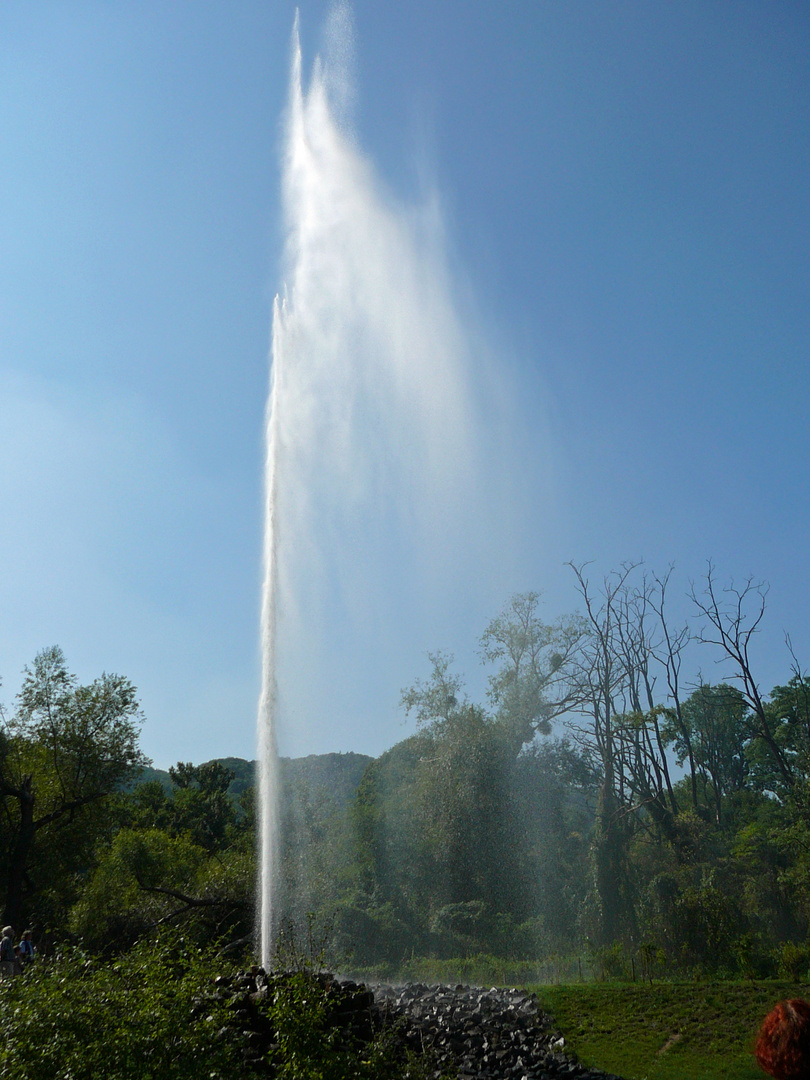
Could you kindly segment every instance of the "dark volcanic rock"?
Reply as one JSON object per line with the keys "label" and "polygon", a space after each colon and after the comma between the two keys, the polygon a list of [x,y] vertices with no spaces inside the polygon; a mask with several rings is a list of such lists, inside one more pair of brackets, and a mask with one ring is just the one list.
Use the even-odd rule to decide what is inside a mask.
{"label": "dark volcanic rock", "polygon": [[[371,987],[323,973],[314,977],[326,995],[326,1025],[338,1029],[340,1047],[367,1045],[383,1027],[391,1029],[395,1044],[429,1058],[436,1077],[453,1074],[461,1080],[621,1080],[599,1070],[585,1068],[565,1051],[565,1043],[549,1015],[539,1010],[536,997],[521,990],[416,984]],[[283,973],[266,974],[262,969],[253,969],[249,974],[216,978],[213,990],[199,1001],[195,1012],[201,1016],[213,1002],[225,1003],[231,1021],[221,1036],[240,1038],[246,1066],[254,1073],[272,1074],[277,1035],[261,1005],[288,976]]]}
{"label": "dark volcanic rock", "polygon": [[427,1051],[436,1062],[436,1074],[453,1073],[464,1080],[500,1080],[513,1077],[519,1080],[561,1080],[566,1077],[581,1080],[620,1080],[599,1070],[588,1069],[564,1052],[564,1039],[554,1027],[553,1019],[539,1009],[535,995],[516,989],[487,989],[458,985],[454,987],[436,985],[410,984],[403,987],[381,986],[374,988],[375,1000],[385,1023],[399,1023],[401,1036],[412,1049],[418,1052]]}

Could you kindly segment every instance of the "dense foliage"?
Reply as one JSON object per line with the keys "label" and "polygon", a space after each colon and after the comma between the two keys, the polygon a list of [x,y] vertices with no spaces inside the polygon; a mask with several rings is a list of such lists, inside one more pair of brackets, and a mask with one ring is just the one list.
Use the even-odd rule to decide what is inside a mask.
{"label": "dense foliage", "polygon": [[34,914],[31,901],[36,898],[36,913],[41,921],[54,923],[77,894],[75,876],[91,861],[94,842],[103,827],[103,802],[146,761],[138,746],[140,716],[135,688],[127,678],[105,674],[84,687],[68,671],[62,651],[54,647],[41,652],[26,673],[13,714],[4,720],[0,741],[0,881],[3,890],[4,922],[20,925]]}
{"label": "dense foliage", "polygon": [[[417,732],[367,766],[347,812],[311,813],[304,829],[288,829],[286,868],[292,896],[334,924],[336,946],[358,967],[386,972],[414,966],[413,957],[459,958],[481,956],[534,960],[565,975],[640,977],[681,974],[805,976],[810,968],[810,681],[789,652],[786,679],[766,695],[755,675],[755,637],[765,613],[765,589],[751,582],[719,588],[711,566],[701,587],[691,591],[695,621],[675,627],[668,622],[669,575],[659,578],[627,566],[593,586],[582,568],[574,567],[585,613],[548,625],[540,621],[537,594],[516,596],[484,632],[481,658],[492,670],[486,705],[469,700],[447,654],[433,654],[429,676],[403,692],[403,704],[417,719]],[[694,674],[708,661],[725,660],[726,681],[709,684]]]}
{"label": "dense foliage", "polygon": [[[99,1076],[109,1080],[191,1080],[273,1075],[283,1080],[424,1080],[429,1074],[427,1062],[412,1055],[388,1030],[373,1026],[363,1013],[362,1032],[355,1033],[331,997],[327,982],[305,967],[271,975],[260,992],[248,996],[241,988],[252,979],[231,969],[212,949],[200,950],[181,940],[164,939],[134,948],[114,961],[92,958],[72,947],[38,961],[24,975],[0,984],[0,1006],[4,1019],[0,1043],[0,1076],[9,1080],[90,1080]],[[249,1013],[251,1027],[245,1030],[244,1012]]]}
{"label": "dense foliage", "polygon": [[133,951],[115,962],[98,962],[71,948],[37,963],[23,976],[0,984],[0,1005],[4,1016],[0,1053],[0,1075],[9,1080],[53,1080],[57,1077],[85,1080],[102,1076],[109,1080],[140,1080],[145,1076],[169,1080],[197,1080],[202,1075],[217,1079],[232,1075],[241,1064],[240,1047],[216,1036],[227,1018],[225,1010],[213,1004],[193,1023],[196,1002],[212,981],[211,959],[181,943],[170,949],[155,944]]}
{"label": "dense foliage", "polygon": [[[677,626],[668,621],[670,580],[627,565],[593,585],[582,567],[572,567],[582,600],[582,613],[543,623],[537,593],[515,596],[483,631],[480,656],[490,675],[485,701],[471,700],[448,654],[433,653],[427,675],[402,692],[402,707],[416,719],[416,732],[375,760],[356,755],[327,755],[283,763],[282,881],[284,905],[294,922],[314,912],[336,963],[391,972],[421,958],[525,962],[572,975],[655,977],[664,973],[804,976],[810,967],[810,681],[788,652],[784,679],[767,694],[756,681],[756,634],[765,615],[765,590],[751,582],[719,588],[712,568],[690,596],[695,619]],[[0,880],[6,920],[20,929],[31,923],[44,950],[66,941],[111,958],[167,929],[195,946],[250,949],[254,916],[255,824],[250,764],[234,759],[146,772],[138,743],[140,717],[134,686],[119,676],[104,675],[88,686],[79,686],[57,648],[37,656],[0,737]],[[724,680],[709,684],[693,673],[724,659]]]}

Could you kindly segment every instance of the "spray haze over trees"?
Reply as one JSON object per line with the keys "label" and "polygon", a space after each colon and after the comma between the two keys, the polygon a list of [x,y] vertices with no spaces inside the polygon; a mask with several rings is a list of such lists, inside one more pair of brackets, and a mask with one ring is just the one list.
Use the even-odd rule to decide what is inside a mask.
{"label": "spray haze over trees", "polygon": [[[398,588],[424,594],[429,575],[466,573],[465,588],[476,590],[475,555],[484,553],[479,513],[494,540],[498,518],[492,480],[505,469],[481,432],[503,427],[505,417],[482,405],[483,349],[459,313],[436,202],[409,208],[388,193],[359,149],[352,127],[351,13],[336,6],[306,90],[296,22],[282,183],[287,233],[285,290],[275,303],[268,436],[264,679],[260,718],[262,769],[262,957],[268,959],[280,915],[336,917],[336,941],[359,963],[390,962],[398,952],[463,953],[475,948],[514,954],[643,949],[648,972],[656,957],[674,965],[738,968],[744,955],[764,965],[779,941],[718,876],[723,863],[741,871],[729,838],[791,791],[802,768],[752,668],[751,648],[764,613],[764,590],[751,581],[723,590],[710,564],[702,588],[691,590],[692,611],[703,619],[698,637],[725,663],[729,681],[710,683],[691,659],[696,635],[684,621],[681,594],[673,618],[671,581],[631,562],[594,582],[585,563],[568,564],[582,612],[546,625],[538,614],[538,593],[517,594],[483,632],[480,657],[490,672],[484,705],[469,698],[446,652],[430,653],[431,675],[403,692],[402,705],[416,719],[417,733],[368,766],[350,811],[323,816],[310,807],[303,839],[278,807],[274,770],[276,734],[306,713],[307,672],[325,651],[325,633],[338,633],[348,659],[348,678],[375,666],[350,655],[359,617],[395,625]],[[453,588],[443,581],[436,596],[452,603]]]}
{"label": "spray haze over trees", "polygon": [[[41,954],[25,980],[0,985],[8,1021],[0,1069],[51,1077],[67,1044],[78,1075],[95,1075],[115,1046],[117,1076],[184,1075],[239,1069],[242,1044],[219,1038],[228,1010],[200,994],[225,957],[298,967],[322,962],[375,977],[522,983],[543,979],[810,976],[810,682],[804,668],[806,569],[794,554],[807,532],[804,502],[807,297],[806,223],[807,15],[750,6],[734,21],[715,8],[558,5],[368,5],[368,43],[356,54],[351,7],[332,4],[311,70],[306,27],[295,21],[289,67],[275,5],[77,6],[44,21],[16,0],[0,10],[0,78],[11,104],[0,137],[4,169],[0,425],[3,565],[4,678],[61,631],[80,672],[97,656],[132,673],[145,699],[126,676],[74,677],[59,647],[41,650],[9,691],[0,734],[0,898],[6,923],[32,927]],[[245,750],[259,667],[251,668],[258,470],[255,440],[265,383],[258,359],[277,277],[267,409],[258,763],[212,755]],[[316,984],[297,972],[285,993],[292,1027],[276,1041],[278,1075],[298,1075],[302,1045],[332,1075],[366,1075],[329,1052]],[[278,195],[268,170],[285,83]],[[404,102],[415,99],[416,139],[402,138]],[[743,564],[774,580],[773,600],[758,579],[729,576]],[[275,105],[266,94],[269,42],[278,73]],[[316,746],[350,751],[284,759]],[[281,202],[274,242],[266,209]],[[780,652],[780,623],[797,634]],[[282,272],[266,267],[275,241]]]}
{"label": "spray haze over trees", "polygon": [[[583,598],[579,611],[547,621],[539,593],[516,594],[483,628],[479,652],[489,679],[484,701],[471,696],[449,653],[434,652],[425,673],[401,692],[401,708],[416,720],[416,731],[375,759],[353,753],[280,761],[277,919],[300,935],[312,917],[333,963],[382,973],[478,979],[599,976],[742,975],[805,977],[810,969],[807,804],[810,781],[810,680],[786,649],[784,681],[766,692],[758,680],[756,632],[767,629],[764,588],[753,581],[721,583],[713,566],[693,585],[692,615],[680,624],[668,619],[677,577],[629,564],[606,576],[571,566]],[[106,675],[83,687],[70,674],[58,648],[38,655],[5,725],[2,762],[2,897],[7,919],[35,925],[44,942],[68,939],[114,954],[167,927],[187,941],[249,948],[253,938],[256,827],[252,765],[235,759],[198,765],[180,763],[161,778],[139,778],[138,705],[129,680]],[[711,667],[723,677],[711,683],[699,674]]]}
{"label": "spray haze over trees", "polygon": [[[807,729],[808,678],[786,650],[786,681],[765,694],[757,679],[755,642],[764,614],[764,588],[752,581],[720,585],[713,566],[692,589],[695,604],[691,619],[676,625],[668,617],[674,573],[659,576],[629,564],[599,579],[580,566],[571,567],[582,594],[582,611],[549,625],[540,618],[537,593],[516,595],[481,635],[481,658],[491,671],[486,704],[470,700],[448,653],[431,654],[429,674],[402,692],[402,706],[416,718],[417,732],[368,765],[347,813],[330,814],[298,833],[288,819],[284,867],[301,908],[335,920],[335,940],[356,963],[392,972],[421,955],[437,962],[412,962],[413,974],[499,971],[494,957],[530,961],[527,970],[568,974],[744,974],[802,976],[809,971],[805,807],[810,769]],[[716,663],[724,680],[709,684],[699,672]]]}
{"label": "spray haze over trees", "polygon": [[[290,89],[283,159],[283,202],[287,229],[285,289],[274,305],[271,390],[268,406],[263,610],[263,684],[259,711],[262,853],[260,897],[263,957],[268,960],[273,936],[278,816],[274,759],[278,735],[304,713],[310,672],[326,651],[325,632],[339,633],[356,695],[361,668],[351,656],[359,622],[371,621],[384,638],[407,594],[425,593],[434,605],[462,585],[462,572],[484,549],[486,534],[470,510],[479,503],[493,466],[482,455],[472,375],[475,352],[452,293],[438,208],[428,200],[423,207],[401,206],[385,189],[351,133],[352,19],[348,5],[334,7],[327,30],[327,52],[316,60],[309,86],[304,87],[297,18],[293,37]],[[391,553],[397,553],[397,573],[391,574]]]}

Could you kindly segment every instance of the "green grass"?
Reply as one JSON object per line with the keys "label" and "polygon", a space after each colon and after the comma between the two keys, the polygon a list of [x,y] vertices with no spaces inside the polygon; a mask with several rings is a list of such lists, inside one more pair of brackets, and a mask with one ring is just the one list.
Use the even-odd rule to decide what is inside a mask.
{"label": "green grass", "polygon": [[573,1050],[582,1062],[632,1080],[763,1080],[764,1075],[753,1058],[753,1045],[761,1020],[779,999],[810,996],[810,985],[776,981],[747,982],[707,982],[657,983],[653,985],[605,983],[535,987],[542,1008],[552,1013],[566,1040],[566,1050]]}

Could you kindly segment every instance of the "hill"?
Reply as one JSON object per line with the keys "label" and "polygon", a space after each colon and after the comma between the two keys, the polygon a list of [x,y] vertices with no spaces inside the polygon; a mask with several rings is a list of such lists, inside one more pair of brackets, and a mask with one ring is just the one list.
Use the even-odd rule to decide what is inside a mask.
{"label": "hill", "polygon": [[[304,800],[330,803],[334,810],[345,808],[354,796],[364,771],[374,759],[366,755],[351,752],[310,755],[299,758],[280,758],[280,775],[282,790],[286,796],[294,795],[297,801]],[[255,783],[258,761],[234,757],[212,759],[235,773],[227,793],[235,800]],[[168,771],[146,766],[131,787],[155,780],[159,781],[167,792],[172,792],[173,786]]]}

